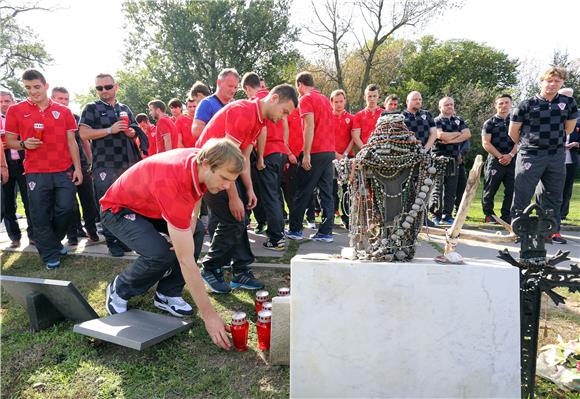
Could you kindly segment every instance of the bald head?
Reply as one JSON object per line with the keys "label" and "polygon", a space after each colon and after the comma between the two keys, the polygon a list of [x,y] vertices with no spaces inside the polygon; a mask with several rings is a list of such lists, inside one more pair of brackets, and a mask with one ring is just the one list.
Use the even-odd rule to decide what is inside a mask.
{"label": "bald head", "polygon": [[407,111],[415,113],[421,109],[422,105],[422,96],[420,92],[416,91],[411,91],[407,96],[406,103],[407,107]]}

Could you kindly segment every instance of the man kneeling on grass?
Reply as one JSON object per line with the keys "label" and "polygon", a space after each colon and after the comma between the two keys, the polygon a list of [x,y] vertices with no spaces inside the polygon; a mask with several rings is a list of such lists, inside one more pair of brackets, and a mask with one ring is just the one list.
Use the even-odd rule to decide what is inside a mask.
{"label": "man kneeling on grass", "polygon": [[[244,159],[237,145],[228,139],[211,139],[200,149],[189,148],[173,150],[147,158],[128,169],[109,189],[100,201],[102,210],[102,224],[139,255],[136,261],[109,284],[106,291],[106,308],[110,315],[127,311],[127,303],[130,298],[144,293],[157,282],[157,288],[154,301],[155,306],[176,316],[191,315],[194,309],[181,297],[183,288],[186,284],[205,323],[205,327],[214,343],[221,348],[229,349],[230,343],[226,333],[226,325],[211,305],[202,279],[194,258],[194,234],[200,201],[205,191],[213,193],[228,189],[243,170]],[[160,233],[168,234],[171,240],[170,244]]]}

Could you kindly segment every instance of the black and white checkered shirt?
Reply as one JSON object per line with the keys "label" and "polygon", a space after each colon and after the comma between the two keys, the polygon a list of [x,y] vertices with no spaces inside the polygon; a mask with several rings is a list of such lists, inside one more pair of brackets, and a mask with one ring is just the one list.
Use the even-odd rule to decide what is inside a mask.
{"label": "black and white checkered shirt", "polygon": [[577,119],[578,115],[578,109],[574,98],[557,94],[551,102],[538,95],[523,101],[514,109],[511,118],[512,122],[522,123],[520,132],[521,142],[520,151],[525,154],[534,155],[552,155],[564,151],[565,132],[564,127],[567,120]]}
{"label": "black and white checkered shirt", "polygon": [[513,149],[514,143],[508,134],[510,121],[510,117],[508,116],[504,119],[497,114],[485,121],[482,130],[482,135],[491,135],[491,144],[502,154],[506,154]]}
{"label": "black and white checkered shirt", "polygon": [[[134,141],[122,133],[117,134],[111,134],[98,139],[91,140],[91,145],[93,157],[92,169],[109,168],[117,170],[126,170],[132,165],[140,160],[140,156]],[[123,111],[127,112],[130,120],[130,125],[136,125],[136,121],[129,107],[118,102],[113,106],[100,100],[87,104],[82,113],[80,123],[88,126],[94,129],[102,129],[110,127],[119,120],[119,113]]]}
{"label": "black and white checkered shirt", "polygon": [[409,130],[415,133],[415,137],[422,142],[423,146],[427,143],[430,134],[429,129],[435,127],[435,123],[433,118],[430,112],[425,110],[420,110],[416,113],[409,112],[408,110],[401,112],[405,119],[404,122]]}
{"label": "black and white checkered shirt", "polygon": [[[437,128],[442,130],[444,132],[460,132],[468,127],[464,120],[458,116],[445,117],[441,114],[434,119]],[[437,140],[434,147],[434,152],[436,155],[449,157],[457,159],[460,154],[459,152],[461,143],[451,144],[445,144]]]}

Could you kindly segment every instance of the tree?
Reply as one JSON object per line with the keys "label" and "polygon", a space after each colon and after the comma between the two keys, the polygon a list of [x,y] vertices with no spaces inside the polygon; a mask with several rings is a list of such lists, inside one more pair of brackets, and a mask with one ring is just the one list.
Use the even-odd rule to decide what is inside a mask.
{"label": "tree", "polygon": [[430,1],[416,0],[395,0],[391,2],[383,0],[357,0],[366,29],[370,32],[370,40],[364,30],[357,36],[360,50],[359,54],[365,64],[359,89],[359,96],[361,103],[364,96],[364,90],[370,81],[371,73],[374,64],[378,49],[398,31],[405,27],[414,27],[441,13],[447,9],[457,6],[455,2],[448,0],[434,0]]}
{"label": "tree", "polygon": [[195,1],[180,2],[168,1],[144,2],[133,0],[124,3],[123,8],[130,30],[127,55],[127,72],[136,73],[146,72],[141,80],[150,79],[147,84],[157,87],[159,93],[165,95],[169,93],[182,96],[195,80],[201,80],[213,88],[220,70],[227,67],[235,67],[239,72],[255,71],[263,77],[269,85],[283,81],[285,68],[300,57],[292,46],[298,33],[289,21],[290,0],[237,1],[225,0],[203,2]]}
{"label": "tree", "polygon": [[30,27],[19,25],[16,19],[19,14],[32,11],[51,11],[54,9],[41,6],[39,1],[35,2],[22,2],[14,3],[4,0],[0,0],[0,86],[12,90],[17,96],[22,97],[26,95],[21,86],[19,73],[28,68],[45,66],[53,60],[45,49],[43,44],[33,32]]}
{"label": "tree", "polygon": [[[318,63],[319,65],[318,71],[322,72],[325,77],[335,83],[338,87],[346,92],[348,98],[348,90],[345,85],[345,78],[342,65],[344,54],[347,48],[345,40],[347,34],[351,32],[353,25],[353,10],[349,3],[340,2],[337,0],[326,0],[322,3],[311,1],[311,7],[314,14],[312,21],[308,24],[303,26],[303,29],[311,35],[312,39],[304,42],[307,44],[322,50],[323,56],[331,55],[331,62],[325,57],[320,59]],[[343,13],[339,13],[339,8]]]}

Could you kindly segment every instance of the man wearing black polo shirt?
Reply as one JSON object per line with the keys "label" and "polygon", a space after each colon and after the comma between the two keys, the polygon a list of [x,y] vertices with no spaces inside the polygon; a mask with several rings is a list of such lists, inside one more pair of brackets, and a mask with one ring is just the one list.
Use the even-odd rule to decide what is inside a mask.
{"label": "man wearing black polo shirt", "polygon": [[461,143],[470,138],[471,136],[470,130],[463,119],[455,115],[454,100],[450,97],[443,97],[439,102],[440,115],[434,119],[437,130],[437,140],[435,144],[434,151],[436,155],[450,158],[454,163],[454,169],[446,176],[444,176],[443,181],[436,185],[433,191],[433,195],[430,209],[434,216],[432,221],[436,225],[453,223],[452,212],[454,206],[459,175],[458,164]]}
{"label": "man wearing black polo shirt", "polygon": [[405,118],[404,122],[409,130],[415,133],[415,137],[421,142],[424,148],[428,150],[431,149],[437,137],[437,131],[434,120],[430,112],[422,109],[422,96],[420,92],[416,91],[413,91],[408,94],[406,101],[407,108],[401,113]]}
{"label": "man wearing black polo shirt", "polygon": [[508,131],[510,123],[509,116],[512,104],[512,97],[508,94],[502,94],[497,96],[494,103],[497,113],[485,122],[482,129],[482,141],[483,147],[488,153],[484,174],[484,182],[482,198],[482,206],[486,223],[493,223],[494,207],[494,197],[501,183],[503,183],[504,187],[504,197],[501,209],[501,219],[507,223],[511,223],[510,209],[513,198],[515,167],[515,163],[514,158],[517,151],[512,140],[508,135]]}
{"label": "man wearing black polo shirt", "polygon": [[[98,74],[95,81],[95,87],[100,100],[87,104],[82,113],[80,123],[79,132],[82,139],[91,140],[92,157],[92,165],[95,193],[99,200],[119,176],[132,165],[141,160],[140,152],[133,138],[138,134],[142,149],[147,153],[148,141],[146,136],[137,123],[129,107],[118,102],[116,98],[118,86],[110,74]],[[102,229],[111,256],[120,257],[131,250],[106,229]],[[130,127],[120,117],[123,112],[127,114]]]}
{"label": "man wearing black polo shirt", "polygon": [[[514,198],[511,210],[512,218],[517,217],[529,204],[539,183],[540,194],[539,201],[544,210],[552,210],[559,229],[560,221],[560,211],[565,180],[565,153],[564,149],[565,135],[570,134],[574,129],[578,115],[578,109],[574,98],[559,94],[558,90],[562,87],[567,74],[563,68],[553,67],[545,71],[541,77],[541,90],[539,94],[523,101],[514,109],[509,130],[509,135],[515,143],[520,143],[519,153],[516,161],[515,170]],[[558,232],[550,236],[554,242],[565,244],[566,240]]]}
{"label": "man wearing black polo shirt", "polygon": [[217,87],[216,93],[204,98],[198,105],[196,109],[194,120],[192,127],[192,133],[194,140],[197,140],[204,128],[215,114],[228,103],[232,101],[237,91],[240,80],[240,76],[236,70],[232,68],[221,70],[216,83]]}

